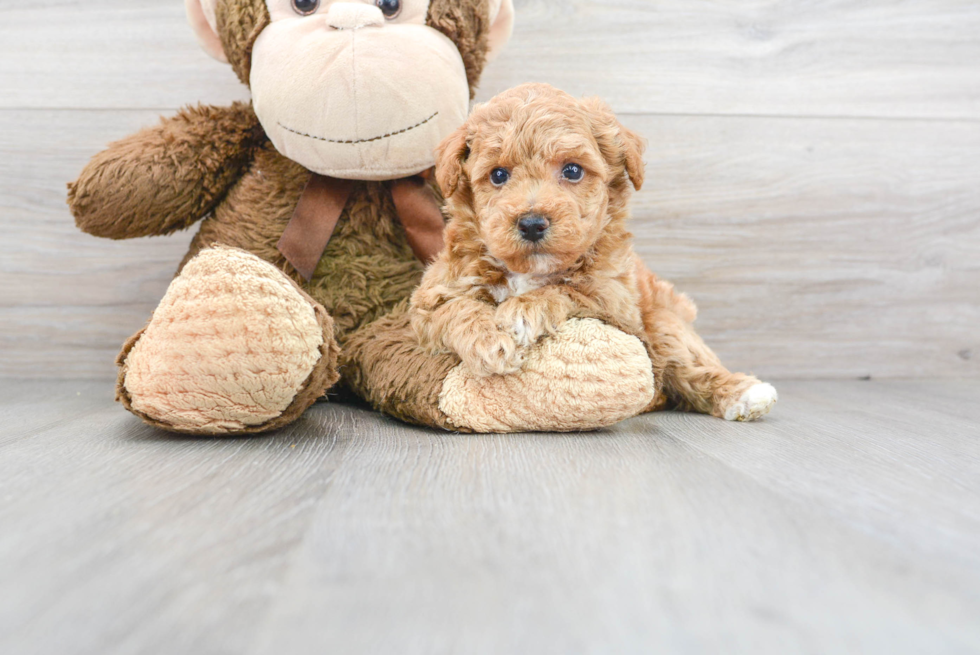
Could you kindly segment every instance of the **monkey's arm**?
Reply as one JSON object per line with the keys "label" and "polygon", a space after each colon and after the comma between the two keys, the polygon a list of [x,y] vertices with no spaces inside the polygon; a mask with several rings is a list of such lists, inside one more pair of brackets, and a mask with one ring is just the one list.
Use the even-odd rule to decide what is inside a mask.
{"label": "monkey's arm", "polygon": [[251,149],[264,135],[250,106],[245,103],[235,103],[229,107],[196,106],[183,109],[175,116],[113,144],[93,158],[74,183],[69,184],[68,202],[79,229],[96,236],[118,239],[167,234],[188,227],[212,210],[242,173],[251,156]]}

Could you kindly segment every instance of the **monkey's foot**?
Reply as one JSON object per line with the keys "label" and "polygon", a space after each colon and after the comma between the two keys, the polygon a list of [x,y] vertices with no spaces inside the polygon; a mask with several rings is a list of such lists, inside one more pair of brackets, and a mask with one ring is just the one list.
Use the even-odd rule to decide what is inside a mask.
{"label": "monkey's foot", "polygon": [[127,342],[117,360],[119,371],[116,399],[147,422],[167,430],[196,434],[222,434],[251,433],[274,429],[293,421],[337,380],[338,348],[334,340],[332,320],[324,309],[271,264],[245,251],[222,246],[203,251],[189,262],[172,284],[146,327]]}
{"label": "monkey's foot", "polygon": [[654,398],[654,380],[651,362],[644,346],[639,339],[594,319],[575,319],[565,323],[556,334],[531,348],[522,369],[515,374],[477,377],[461,366],[454,368],[444,381],[438,406],[456,428],[479,432],[570,431],[589,430],[608,426],[641,413]]}
{"label": "monkey's foot", "polygon": [[643,412],[652,403],[655,391],[651,360],[642,341],[595,319],[571,319],[555,334],[529,349],[526,360],[518,373],[485,377],[473,375],[455,355],[431,355],[418,346],[403,307],[355,334],[345,346],[345,378],[354,389],[379,409],[407,421],[463,432],[581,431],[602,428]]}

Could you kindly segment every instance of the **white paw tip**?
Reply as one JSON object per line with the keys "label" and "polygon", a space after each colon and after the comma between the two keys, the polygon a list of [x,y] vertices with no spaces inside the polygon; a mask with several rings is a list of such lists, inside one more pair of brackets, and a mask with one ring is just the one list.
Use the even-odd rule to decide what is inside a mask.
{"label": "white paw tip", "polygon": [[515,340],[518,345],[526,347],[531,345],[531,328],[524,319],[519,317],[514,321],[513,329]]}
{"label": "white paw tip", "polygon": [[725,419],[731,421],[751,421],[760,418],[769,412],[778,400],[778,394],[775,388],[767,383],[758,383],[749,388],[739,399],[735,404],[726,410]]}

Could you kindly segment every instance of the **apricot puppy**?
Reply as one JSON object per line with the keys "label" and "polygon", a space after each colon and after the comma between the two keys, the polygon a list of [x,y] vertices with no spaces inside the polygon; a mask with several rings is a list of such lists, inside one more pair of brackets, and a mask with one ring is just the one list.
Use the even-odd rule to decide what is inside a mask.
{"label": "apricot puppy", "polygon": [[620,125],[607,106],[598,99],[577,100],[547,85],[526,85],[504,93],[476,109],[465,126],[440,146],[438,180],[449,200],[445,250],[427,272],[413,299],[413,325],[422,344],[430,349],[454,351],[472,372],[483,375],[512,373],[520,368],[526,349],[572,316],[599,317],[632,333],[643,333],[635,261],[627,228],[629,183],[638,188],[642,182],[641,138]]}
{"label": "apricot puppy", "polygon": [[529,84],[512,89],[475,108],[467,122],[438,147],[437,177],[447,201],[446,247],[429,269],[412,298],[411,322],[422,346],[434,352],[454,352],[475,375],[511,374],[520,369],[528,348],[557,329],[569,318],[597,318],[629,334],[645,336],[660,393],[648,410],[670,406],[704,412],[734,420],[751,420],[767,412],[777,398],[774,389],[752,377],[727,371],[692,329],[696,311],[691,300],[651,274],[635,256],[627,227],[629,196],[643,184],[642,139],[619,122],[606,103],[596,98],[577,99],[546,84]]}

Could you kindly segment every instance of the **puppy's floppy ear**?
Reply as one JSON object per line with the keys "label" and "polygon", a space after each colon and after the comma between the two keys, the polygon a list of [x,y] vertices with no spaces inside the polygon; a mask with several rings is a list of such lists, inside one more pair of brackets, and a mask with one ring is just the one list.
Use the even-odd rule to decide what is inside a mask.
{"label": "puppy's floppy ear", "polygon": [[436,178],[444,197],[448,199],[455,194],[459,187],[463,176],[463,165],[469,154],[469,147],[467,142],[468,126],[464,124],[442,142],[436,150]]}
{"label": "puppy's floppy ear", "polygon": [[590,117],[595,137],[606,159],[612,166],[624,168],[634,188],[639,191],[644,183],[645,171],[642,155],[645,149],[645,141],[639,134],[622,125],[606,102],[599,98],[585,98],[582,102]]}
{"label": "puppy's floppy ear", "polygon": [[645,176],[645,168],[642,156],[645,148],[645,143],[642,137],[638,134],[619,123],[619,131],[622,142],[625,155],[625,164],[626,170],[635,189],[640,190],[643,184]]}

